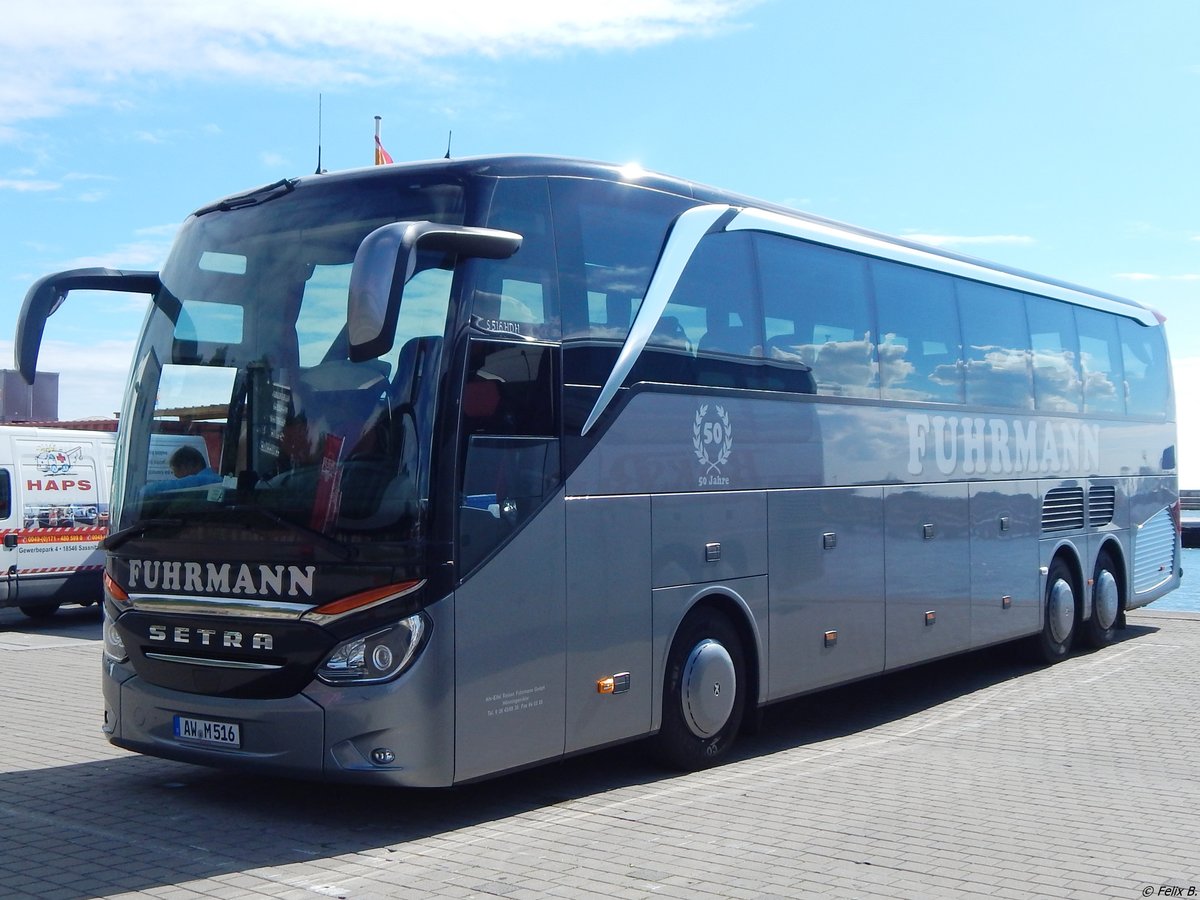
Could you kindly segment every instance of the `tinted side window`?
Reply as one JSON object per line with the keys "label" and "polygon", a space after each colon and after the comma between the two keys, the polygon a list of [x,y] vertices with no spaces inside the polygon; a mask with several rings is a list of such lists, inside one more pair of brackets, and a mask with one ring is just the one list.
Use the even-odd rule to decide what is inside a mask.
{"label": "tinted side window", "polygon": [[[762,315],[757,294],[752,237],[745,233],[723,233],[706,236],[698,246],[681,277],[632,375],[632,380],[654,380],[722,387],[764,388]],[[686,355],[687,366],[681,365],[681,353]]]}
{"label": "tinted side window", "polygon": [[520,250],[510,258],[502,260],[479,260],[474,297],[471,311],[477,326],[489,331],[506,331],[551,340],[558,340],[559,330],[556,265],[547,184],[542,178],[516,178],[498,180],[487,221],[489,227],[516,232],[523,238]]}
{"label": "tinted side window", "polygon": [[1126,390],[1127,412],[1131,415],[1162,417],[1168,415],[1170,403],[1169,363],[1161,328],[1149,328],[1129,319],[1121,318],[1118,325],[1121,341]]}
{"label": "tinted side window", "polygon": [[1098,311],[1076,307],[1075,313],[1080,345],[1080,357],[1084,391],[1084,411],[1088,413],[1125,413],[1124,377],[1121,351],[1115,318]]}
{"label": "tinted side window", "polygon": [[683,198],[622,184],[575,179],[550,179],[563,306],[563,340],[594,340],[623,341],[648,285],[671,222],[681,212],[694,203]]}
{"label": "tinted side window", "polygon": [[694,202],[687,199],[630,185],[571,178],[551,178],[550,185],[556,243],[564,346],[564,378],[568,385],[602,385],[610,372],[648,285],[671,222]]}
{"label": "tinted side window", "polygon": [[0,469],[0,519],[6,519],[10,517],[12,512],[12,496],[10,474],[7,469]]}
{"label": "tinted side window", "polygon": [[952,280],[947,276],[921,269],[873,259],[871,267],[879,325],[878,357],[882,396],[886,399],[960,403],[963,397],[960,327]]}
{"label": "tinted side window", "polygon": [[1082,387],[1078,359],[1078,340],[1073,310],[1069,305],[1038,296],[1026,296],[1026,308],[1030,330],[1035,397],[1037,409],[1044,411],[1078,412],[1082,410]]}
{"label": "tinted side window", "polygon": [[513,343],[472,340],[461,404],[463,451],[459,510],[460,576],[468,572],[521,526],[556,488],[561,478],[556,403],[555,353],[552,347],[529,342]]}
{"label": "tinted side window", "polygon": [[865,258],[845,251],[771,235],[757,235],[766,329],[764,351],[765,359],[810,368],[819,394],[849,397],[879,397],[879,388]]}
{"label": "tinted side window", "polygon": [[1005,289],[970,281],[960,281],[957,288],[963,335],[967,404],[1026,409],[1034,407],[1030,371],[1030,345],[1022,295]]}

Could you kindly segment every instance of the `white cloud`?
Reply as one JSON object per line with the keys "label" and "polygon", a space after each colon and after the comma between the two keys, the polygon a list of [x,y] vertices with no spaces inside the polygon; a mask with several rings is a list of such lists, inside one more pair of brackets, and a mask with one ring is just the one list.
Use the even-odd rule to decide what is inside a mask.
{"label": "white cloud", "polygon": [[1200,273],[1189,273],[1170,275],[1134,272],[1116,273],[1112,276],[1118,279],[1137,282],[1163,281],[1172,282],[1187,282],[1200,281]]}
{"label": "white cloud", "polygon": [[54,191],[61,188],[61,184],[53,181],[30,179],[0,179],[0,190],[9,190],[17,192],[35,192]]}
{"label": "white cloud", "polygon": [[917,233],[908,233],[903,237],[917,242],[939,247],[975,246],[996,245],[1031,245],[1035,243],[1034,237],[1024,235],[948,235]]}
{"label": "white cloud", "polygon": [[124,243],[109,251],[94,255],[76,257],[54,268],[65,270],[74,268],[101,267],[121,269],[159,269],[165,260],[171,244],[171,238],[164,238],[158,239],[148,239]]}
{"label": "white cloud", "polygon": [[117,245],[111,249],[93,254],[80,256],[49,263],[44,267],[49,271],[58,271],[79,268],[97,267],[132,270],[156,270],[161,268],[173,243],[180,224],[145,226],[134,231],[135,239]]}
{"label": "white cloud", "polygon": [[[104,340],[89,346],[85,352],[76,344],[48,339],[42,342],[37,371],[59,373],[59,399],[58,416],[62,420],[111,417],[119,410],[135,342],[131,339],[127,341]],[[7,359],[12,359],[12,341],[0,341],[0,355]]]}
{"label": "white cloud", "polygon": [[71,172],[62,176],[64,181],[116,181],[115,176],[82,172]]}
{"label": "white cloud", "polygon": [[164,239],[167,245],[171,243],[179,228],[179,223],[172,223],[159,225],[142,227],[134,230],[136,235],[144,237],[156,237]]}
{"label": "white cloud", "polygon": [[159,0],[62,0],[55,4],[13,3],[0,30],[0,141],[12,134],[11,123],[53,116],[73,106],[115,102],[130,79],[252,80],[258,83],[321,86],[441,77],[430,69],[437,62],[467,55],[502,56],[636,48],[730,27],[738,13],[761,0],[534,0],[502,4],[489,0],[458,0],[451,16],[444,5],[345,0],[334,5],[321,0],[210,0],[204,3],[164,3]]}

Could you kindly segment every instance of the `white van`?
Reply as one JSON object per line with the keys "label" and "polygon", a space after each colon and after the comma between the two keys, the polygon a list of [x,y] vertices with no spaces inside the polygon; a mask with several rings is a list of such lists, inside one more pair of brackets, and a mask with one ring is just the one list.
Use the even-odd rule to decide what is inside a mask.
{"label": "white van", "polygon": [[4,539],[0,555],[0,607],[19,607],[24,614],[34,617],[51,616],[63,602],[85,605],[101,602],[104,555],[98,544],[107,534],[111,483],[116,437],[115,433],[20,425],[0,425],[0,534]]}
{"label": "white van", "polygon": [[[22,425],[0,425],[0,537],[0,608],[15,606],[32,618],[52,616],[63,603],[86,605],[101,602],[104,552],[98,545],[108,532],[111,486],[116,440],[116,432]],[[199,450],[207,462],[209,455],[204,439],[197,435],[161,434],[152,439],[147,471],[150,480],[171,480],[170,456],[185,443]]]}

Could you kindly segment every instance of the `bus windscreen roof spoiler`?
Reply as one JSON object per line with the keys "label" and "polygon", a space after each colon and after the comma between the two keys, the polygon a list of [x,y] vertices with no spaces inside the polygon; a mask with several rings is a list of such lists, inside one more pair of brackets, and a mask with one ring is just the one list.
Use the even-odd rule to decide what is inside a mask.
{"label": "bus windscreen roof spoiler", "polygon": [[73,290],[87,290],[155,294],[162,285],[157,271],[126,271],[95,267],[69,270],[45,276],[32,285],[26,295],[18,318],[14,348],[15,364],[26,384],[33,384],[46,319],[61,306],[69,292]]}

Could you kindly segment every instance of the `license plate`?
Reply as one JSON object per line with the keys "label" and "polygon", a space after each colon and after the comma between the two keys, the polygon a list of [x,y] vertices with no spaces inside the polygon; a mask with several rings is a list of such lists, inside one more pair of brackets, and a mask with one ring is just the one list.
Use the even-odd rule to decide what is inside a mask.
{"label": "license plate", "polygon": [[240,728],[238,724],[174,715],[174,734],[179,739],[233,748],[241,748]]}

